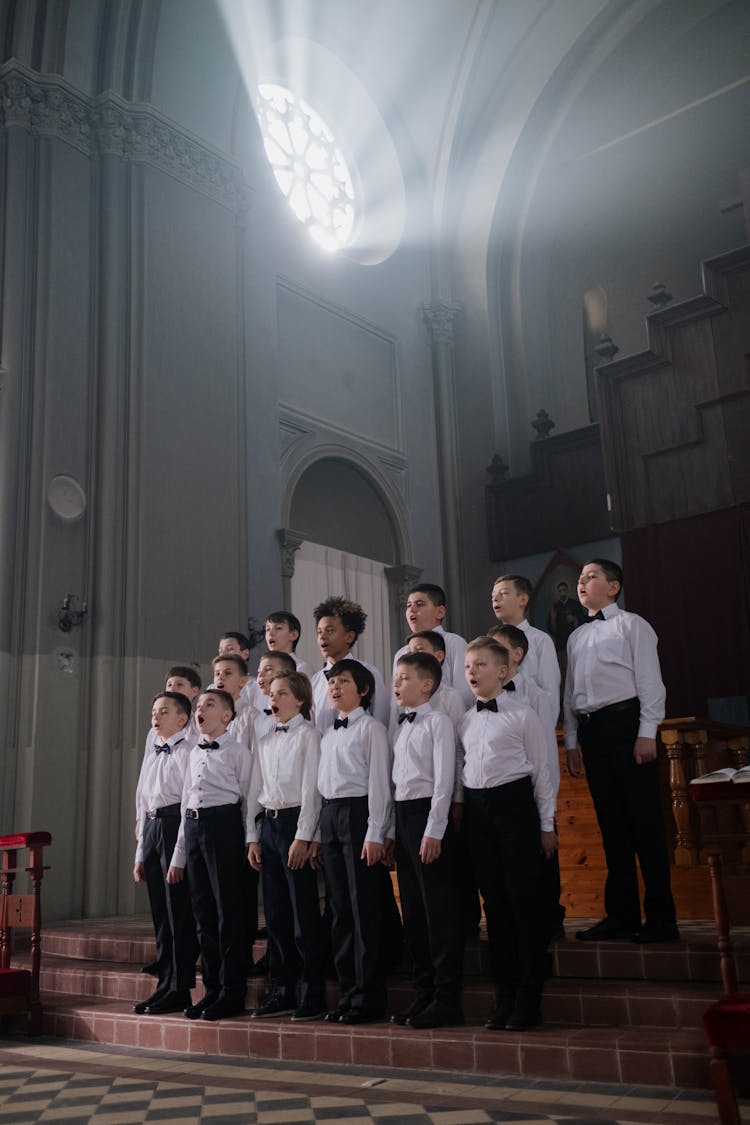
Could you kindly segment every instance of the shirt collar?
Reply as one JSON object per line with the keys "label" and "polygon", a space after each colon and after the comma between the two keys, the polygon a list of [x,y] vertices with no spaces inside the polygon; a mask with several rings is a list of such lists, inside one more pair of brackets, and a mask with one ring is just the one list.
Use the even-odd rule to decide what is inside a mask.
{"label": "shirt collar", "polygon": [[301,713],[299,713],[282,725],[286,726],[290,730],[294,730],[306,721]]}
{"label": "shirt collar", "polygon": [[[347,716],[348,720],[348,727],[351,727],[356,722],[366,713],[363,707],[357,707]],[[339,717],[339,713],[336,711],[337,717]]]}
{"label": "shirt collar", "polygon": [[421,716],[432,710],[431,702],[429,700],[415,708],[409,707],[400,707],[400,714],[406,714],[414,712],[416,715]]}

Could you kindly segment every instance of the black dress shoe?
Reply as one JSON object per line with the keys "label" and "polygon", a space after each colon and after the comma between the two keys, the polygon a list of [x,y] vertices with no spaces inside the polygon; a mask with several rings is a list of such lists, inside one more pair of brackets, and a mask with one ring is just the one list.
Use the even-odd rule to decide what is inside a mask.
{"label": "black dress shoe", "polygon": [[145,1009],[145,1014],[154,1015],[158,1015],[169,1014],[179,1012],[184,1012],[191,1003],[191,998],[189,990],[178,991],[170,990],[156,1000],[149,1003]]}
{"label": "black dress shoe", "polygon": [[149,1006],[159,1001],[166,995],[168,990],[160,987],[156,989],[152,995],[146,999],[136,1003],[133,1007],[134,1014],[144,1014]]}
{"label": "black dress shoe", "polygon": [[575,932],[576,939],[580,941],[600,941],[619,940],[632,941],[640,926],[627,926],[614,919],[604,918],[589,928]]}
{"label": "black dress shoe", "polygon": [[321,1020],[326,1016],[326,1008],[323,1000],[307,997],[294,1012],[292,1016],[292,1021],[301,1022],[309,1022]]}
{"label": "black dress shoe", "polygon": [[412,1018],[422,1013],[432,1002],[432,997],[417,997],[406,1009],[391,1016],[389,1022],[401,1026],[407,1025]]}
{"label": "black dress shoe", "polygon": [[382,1011],[359,1008],[351,1008],[343,1012],[338,1022],[347,1025],[357,1025],[376,1021],[382,1019],[384,1014]]}
{"label": "black dress shoe", "polygon": [[334,1023],[339,1023],[343,1015],[347,1013],[350,1009],[345,1006],[338,1006],[332,1010],[328,1011],[324,1018],[325,1022]]}
{"label": "black dress shoe", "polygon": [[510,996],[499,1001],[495,1010],[490,1018],[485,1022],[484,1027],[490,1030],[505,1030],[508,1021],[515,1007],[515,996]]}
{"label": "black dress shoe", "polygon": [[139,971],[144,974],[158,977],[160,971],[158,962],[154,961],[141,967]]}
{"label": "black dress shoe", "polygon": [[518,996],[512,1011],[506,1022],[506,1030],[517,1031],[531,1030],[541,1024],[540,998],[536,996]]}
{"label": "black dress shoe", "polygon": [[294,999],[287,996],[282,993],[274,993],[266,999],[264,1003],[254,1010],[251,1014],[251,1019],[276,1018],[291,1014],[295,1012],[296,1006]]}
{"label": "black dress shoe", "polygon": [[659,926],[650,926],[646,923],[640,931],[633,936],[632,940],[637,943],[642,944],[665,942],[671,942],[680,940],[680,936],[678,928],[675,924],[670,924]]}
{"label": "black dress shoe", "polygon": [[245,1002],[244,997],[240,998],[220,995],[219,997],[213,1004],[206,1006],[201,1014],[201,1019],[205,1021],[215,1021],[244,1014],[245,1010]]}
{"label": "black dress shoe", "polygon": [[186,1007],[184,1011],[185,1016],[189,1019],[197,1019],[201,1018],[203,1011],[208,1007],[216,1003],[220,994],[216,992],[205,993],[202,999],[195,1003]]}
{"label": "black dress shoe", "polygon": [[461,1008],[438,1000],[434,1000],[421,1012],[409,1018],[409,1026],[416,1029],[426,1029],[456,1026],[463,1026],[464,1018]]}

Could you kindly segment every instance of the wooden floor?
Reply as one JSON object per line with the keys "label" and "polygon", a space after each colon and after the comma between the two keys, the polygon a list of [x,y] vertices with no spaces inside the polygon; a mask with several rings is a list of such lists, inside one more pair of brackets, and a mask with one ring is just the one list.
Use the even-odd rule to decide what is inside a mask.
{"label": "wooden floor", "polygon": [[[561,779],[558,800],[558,832],[563,904],[569,917],[600,917],[604,916],[603,896],[606,867],[601,838],[587,785],[584,779],[575,780],[567,772],[564,752],[560,749]],[[677,867],[673,865],[671,881],[679,920],[713,919],[710,877],[707,866]],[[724,874],[725,889],[734,925],[750,925],[750,896],[747,892],[749,871],[745,868],[726,868]],[[671,811],[668,807],[665,814],[668,836],[674,831]]]}

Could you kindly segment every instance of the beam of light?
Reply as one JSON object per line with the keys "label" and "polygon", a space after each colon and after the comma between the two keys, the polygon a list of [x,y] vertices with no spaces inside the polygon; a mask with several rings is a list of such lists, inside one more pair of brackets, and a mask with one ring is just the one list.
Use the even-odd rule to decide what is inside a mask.
{"label": "beam of light", "polygon": [[578,156],[577,160],[585,160],[608,150],[699,107],[713,100],[721,97],[750,82],[750,75],[745,75],[735,81],[710,92],[703,96],[678,107],[674,110],[639,126]]}

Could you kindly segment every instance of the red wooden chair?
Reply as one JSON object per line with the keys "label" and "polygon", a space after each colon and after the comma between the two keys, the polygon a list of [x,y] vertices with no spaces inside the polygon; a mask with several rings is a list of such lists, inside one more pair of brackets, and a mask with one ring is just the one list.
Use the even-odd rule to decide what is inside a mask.
{"label": "red wooden chair", "polygon": [[[51,844],[52,838],[47,831],[0,836],[0,852],[2,859],[0,870],[0,1018],[27,1013],[29,1035],[41,1034],[42,1027],[42,1010],[39,995],[39,984],[41,953],[40,935],[41,927],[41,882],[45,868],[43,864],[43,848]],[[13,927],[27,928],[31,930],[31,964],[29,969],[11,967]],[[30,875],[31,891],[27,893],[14,893],[15,875],[26,872]],[[29,850],[29,867],[18,867],[18,850]]]}
{"label": "red wooden chair", "polygon": [[[722,876],[722,844],[743,843],[746,837],[743,814],[750,799],[750,785],[721,783],[691,784],[691,797],[695,800],[700,814],[701,834],[711,878],[714,917],[717,933],[723,994],[702,1016],[709,1049],[710,1074],[721,1125],[740,1125],[739,1108],[729,1063],[729,1052],[750,1052],[750,993],[738,992],[734,955],[730,932],[730,918]],[[727,831],[722,810],[735,805],[739,814],[736,831]]]}

